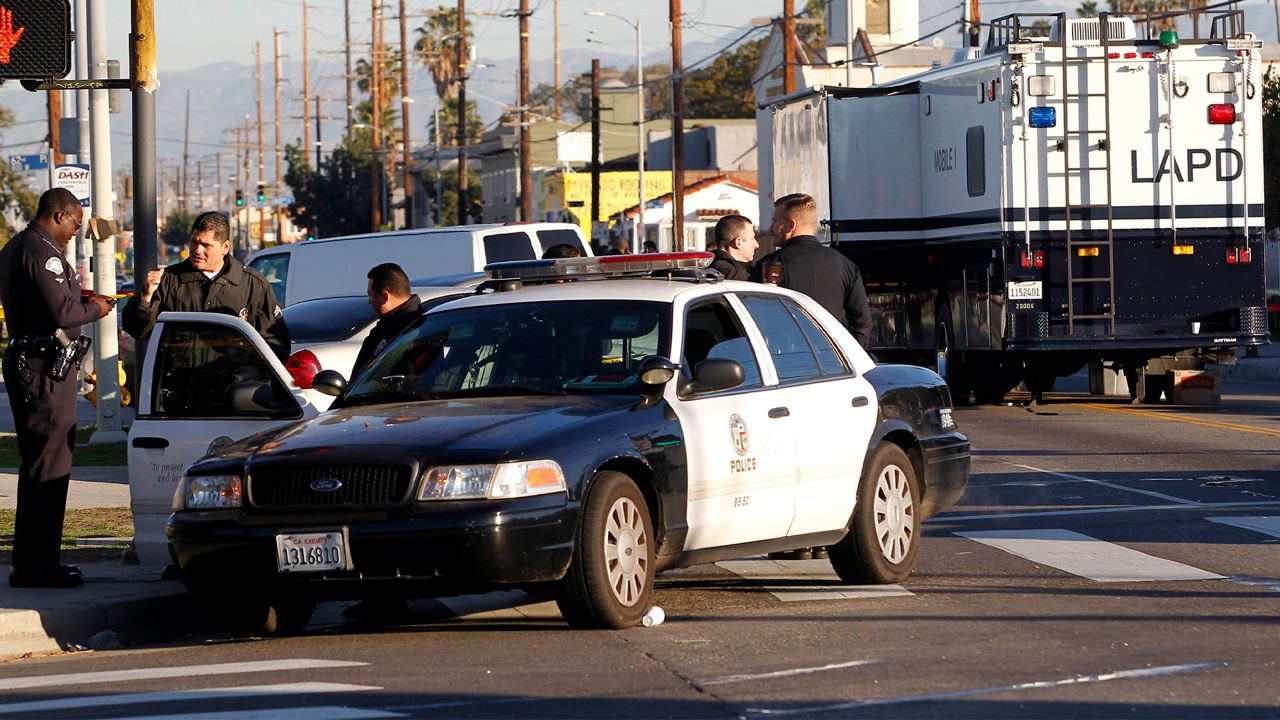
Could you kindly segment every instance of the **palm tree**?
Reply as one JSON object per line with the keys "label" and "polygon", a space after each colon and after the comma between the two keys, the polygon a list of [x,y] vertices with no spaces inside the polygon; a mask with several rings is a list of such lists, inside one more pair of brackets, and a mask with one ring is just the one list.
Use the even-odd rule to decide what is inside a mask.
{"label": "palm tree", "polygon": [[[460,71],[457,55],[457,40],[458,16],[456,7],[442,6],[430,12],[427,20],[416,31],[418,38],[413,48],[419,61],[429,69],[436,91],[437,97],[443,101],[456,99],[458,94],[457,77]],[[466,28],[466,36],[469,41],[472,36],[469,21]]]}
{"label": "palm tree", "polygon": [[1084,18],[1097,17],[1098,13],[1097,2],[1087,1],[1082,3],[1076,12],[1077,17]]}

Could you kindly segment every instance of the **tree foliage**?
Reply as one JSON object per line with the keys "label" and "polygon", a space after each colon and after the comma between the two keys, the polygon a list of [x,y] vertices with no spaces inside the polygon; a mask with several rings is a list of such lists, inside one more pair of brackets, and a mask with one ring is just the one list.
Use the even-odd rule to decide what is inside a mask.
{"label": "tree foliage", "polygon": [[[438,225],[464,224],[458,216],[458,173],[456,168],[443,170],[439,176],[441,180],[440,193],[441,201],[437,208],[435,201],[435,188],[437,176],[435,168],[428,168],[421,174],[421,180],[427,189],[429,208]],[[469,215],[472,222],[482,217],[483,206],[481,182],[476,172],[468,172],[467,179]]]}
{"label": "tree foliage", "polygon": [[187,246],[190,240],[192,226],[197,216],[196,212],[184,207],[178,207],[170,212],[165,218],[160,231],[160,239],[164,246],[181,248]]}
{"label": "tree foliage", "polygon": [[1269,69],[1263,79],[1263,154],[1265,207],[1266,225],[1269,229],[1280,226],[1280,74]]}
{"label": "tree foliage", "polygon": [[[38,194],[27,185],[23,176],[10,168],[9,163],[0,163],[0,211],[6,211],[14,207],[19,215],[28,219],[34,218],[38,201]],[[0,246],[21,229],[9,224],[6,214],[0,214]],[[6,108],[0,107],[0,137],[4,129],[12,125],[14,119],[12,113]]]}
{"label": "tree foliage", "polygon": [[372,158],[368,147],[358,142],[353,146],[350,142],[337,146],[321,163],[319,168],[311,168],[301,147],[291,144],[286,146],[285,153],[288,169],[284,179],[292,190],[294,201],[290,211],[295,222],[317,237],[327,237],[368,232],[372,226]]}
{"label": "tree foliage", "polygon": [[[457,56],[457,38],[458,16],[456,7],[442,6],[428,13],[428,19],[415,31],[418,36],[413,49],[419,61],[430,71],[438,99],[443,100],[456,100],[459,88],[456,81],[460,69]],[[466,35],[469,41],[473,35],[470,20],[466,25]]]}
{"label": "tree foliage", "polygon": [[[440,125],[439,132],[440,148],[457,147],[458,105],[458,99],[449,100],[444,100],[439,109],[438,116]],[[468,100],[467,107],[467,130],[468,144],[478,143],[483,133],[483,123],[474,102]],[[433,138],[436,136],[436,120],[437,114],[433,114],[428,121],[428,131]]]}

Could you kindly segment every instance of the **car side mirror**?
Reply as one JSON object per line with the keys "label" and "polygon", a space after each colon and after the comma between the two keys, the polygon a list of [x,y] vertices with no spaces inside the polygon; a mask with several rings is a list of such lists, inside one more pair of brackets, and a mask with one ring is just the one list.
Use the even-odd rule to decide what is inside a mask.
{"label": "car side mirror", "polygon": [[691,390],[695,392],[713,392],[730,389],[742,384],[745,380],[745,374],[743,368],[737,361],[724,358],[711,358],[699,362],[695,368]]}
{"label": "car side mirror", "polygon": [[346,380],[341,373],[335,370],[330,369],[321,371],[315,375],[312,381],[312,387],[319,392],[326,395],[335,397],[341,395],[347,389],[347,384]]}
{"label": "car side mirror", "polygon": [[651,389],[659,388],[674,378],[680,366],[665,357],[654,355],[642,359],[638,368],[638,375],[641,383]]}

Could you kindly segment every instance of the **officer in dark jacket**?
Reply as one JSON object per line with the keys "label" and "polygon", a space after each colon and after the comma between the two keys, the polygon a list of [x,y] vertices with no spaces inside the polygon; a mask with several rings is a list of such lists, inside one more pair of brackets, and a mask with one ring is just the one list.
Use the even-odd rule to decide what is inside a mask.
{"label": "officer in dark jacket", "polygon": [[354,378],[361,371],[393,340],[397,337],[420,315],[421,306],[419,297],[412,292],[408,277],[399,265],[392,263],[383,263],[370,270],[368,274],[367,292],[370,304],[379,320],[365,339],[354,363],[350,377]]}
{"label": "officer in dark jacket", "polygon": [[714,232],[717,247],[710,267],[720,272],[727,280],[749,280],[751,276],[751,264],[758,246],[753,223],[744,216],[734,214],[724,216],[717,221]]}
{"label": "officer in dark jacket", "polygon": [[868,347],[871,323],[869,305],[864,286],[857,266],[839,251],[822,245],[815,236],[818,228],[816,203],[810,195],[797,193],[780,198],[775,202],[770,232],[781,247],[760,261],[757,267],[756,279],[806,294],[843,323],[864,349]]}
{"label": "officer in dark jacket", "polygon": [[54,188],[41,195],[35,220],[0,249],[0,301],[3,305],[10,341],[3,358],[3,377],[14,417],[20,462],[10,582],[14,587],[77,587],[84,581],[77,567],[59,564],[65,507],[70,476],[76,420],[76,367],[69,350],[84,345],[79,327],[107,316],[115,301],[100,294],[82,298],[79,276],[65,259],[64,248],[83,222],[83,211],[77,198],[64,188]]}
{"label": "officer in dark jacket", "polygon": [[267,280],[255,270],[246,267],[230,253],[229,226],[226,215],[218,212],[205,212],[197,217],[192,226],[189,257],[184,261],[148,272],[142,292],[133,296],[125,306],[123,320],[124,330],[139,340],[149,337],[158,315],[164,311],[215,312],[238,316],[251,324],[263,337],[282,362],[289,357],[290,340],[281,309]]}

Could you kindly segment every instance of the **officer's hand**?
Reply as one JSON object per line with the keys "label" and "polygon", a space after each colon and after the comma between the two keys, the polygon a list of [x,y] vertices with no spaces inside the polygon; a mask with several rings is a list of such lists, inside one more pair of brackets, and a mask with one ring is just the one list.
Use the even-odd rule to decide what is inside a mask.
{"label": "officer's hand", "polygon": [[98,319],[104,318],[110,313],[113,308],[115,303],[114,299],[101,295],[94,295],[89,298],[89,303],[98,306]]}
{"label": "officer's hand", "polygon": [[146,302],[150,302],[156,290],[159,286],[164,270],[163,268],[151,270],[147,273],[143,295],[142,299]]}

